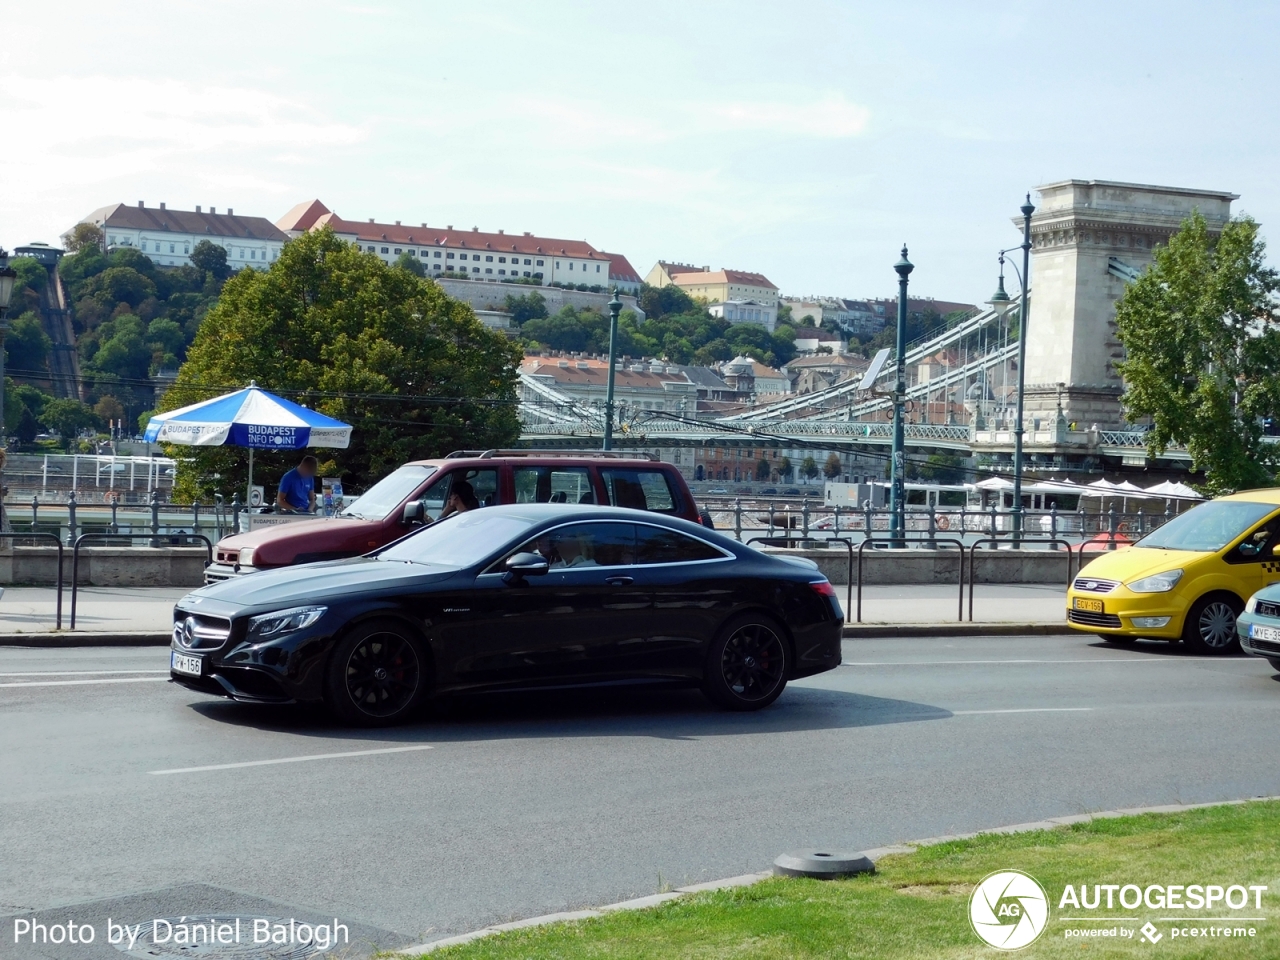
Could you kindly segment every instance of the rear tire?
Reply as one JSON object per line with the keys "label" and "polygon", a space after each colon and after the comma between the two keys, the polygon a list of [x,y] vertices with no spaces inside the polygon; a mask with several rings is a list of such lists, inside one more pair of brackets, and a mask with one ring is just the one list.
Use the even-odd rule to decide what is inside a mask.
{"label": "rear tire", "polygon": [[376,620],[359,625],[339,640],[332,653],[326,671],[325,701],[330,710],[342,721],[359,726],[385,726],[402,722],[410,717],[424,701],[428,687],[429,668],[423,643],[412,629],[395,620]]}
{"label": "rear tire", "polygon": [[724,624],[708,650],[704,668],[703,692],[713,703],[727,710],[748,711],[761,709],[773,703],[785,688],[791,665],[789,645],[783,629],[771,618],[758,614],[745,614],[732,618]]}
{"label": "rear tire", "polygon": [[1183,642],[1191,652],[1203,655],[1222,655],[1238,651],[1239,645],[1236,629],[1236,619],[1243,609],[1241,602],[1232,595],[1220,593],[1204,596],[1193,604],[1187,615],[1183,631]]}

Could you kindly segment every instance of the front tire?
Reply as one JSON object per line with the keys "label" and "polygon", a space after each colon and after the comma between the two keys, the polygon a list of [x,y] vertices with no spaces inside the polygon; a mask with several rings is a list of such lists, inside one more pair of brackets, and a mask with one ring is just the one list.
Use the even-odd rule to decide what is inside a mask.
{"label": "front tire", "polygon": [[1273,669],[1280,673],[1280,658],[1267,658],[1268,663],[1270,664]]}
{"label": "front tire", "polygon": [[426,695],[429,672],[424,646],[415,632],[405,625],[393,620],[377,620],[360,625],[338,641],[331,655],[326,674],[325,704],[343,722],[361,726],[385,726],[405,721],[420,706]]}
{"label": "front tire", "polygon": [[754,613],[731,618],[721,629],[708,651],[704,669],[703,693],[716,705],[728,710],[748,711],[761,709],[773,703],[785,688],[790,668],[790,655],[788,642],[781,627],[770,618]]}
{"label": "front tire", "polygon": [[1196,601],[1188,612],[1183,631],[1183,642],[1191,652],[1203,655],[1222,655],[1239,650],[1236,619],[1244,607],[1238,599],[1228,594],[1211,594]]}

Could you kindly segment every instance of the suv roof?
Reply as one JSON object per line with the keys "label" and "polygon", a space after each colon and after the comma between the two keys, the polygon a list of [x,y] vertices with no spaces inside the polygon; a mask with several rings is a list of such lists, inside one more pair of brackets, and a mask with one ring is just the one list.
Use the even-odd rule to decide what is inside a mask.
{"label": "suv roof", "polygon": [[606,451],[514,449],[490,449],[486,450],[456,450],[446,455],[443,459],[458,459],[471,458],[482,459],[505,458],[542,458],[587,459],[610,459],[658,461],[657,457],[643,452],[637,453],[614,451]]}

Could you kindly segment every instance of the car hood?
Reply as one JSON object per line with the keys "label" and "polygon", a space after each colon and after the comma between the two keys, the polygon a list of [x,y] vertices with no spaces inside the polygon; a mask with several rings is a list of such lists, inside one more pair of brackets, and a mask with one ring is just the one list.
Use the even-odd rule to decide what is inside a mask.
{"label": "car hood", "polygon": [[316,518],[263,527],[259,529],[225,538],[218,543],[220,549],[238,550],[244,548],[255,548],[255,564],[279,565],[293,562],[299,554],[346,548],[362,554],[379,543],[368,544],[371,533],[380,529],[380,523],[352,518]]}
{"label": "car hood", "polygon": [[1134,546],[1120,550],[1107,552],[1086,564],[1077,575],[1126,582],[1168,570],[1181,568],[1212,555],[1204,552],[1169,550]]}
{"label": "car hood", "polygon": [[365,594],[384,589],[393,591],[421,587],[447,580],[460,573],[456,568],[443,567],[359,557],[263,571],[215,583],[196,590],[179,600],[177,606],[193,612],[208,611],[216,615],[234,615],[235,611],[250,608],[276,609],[295,604],[328,602],[354,594]]}

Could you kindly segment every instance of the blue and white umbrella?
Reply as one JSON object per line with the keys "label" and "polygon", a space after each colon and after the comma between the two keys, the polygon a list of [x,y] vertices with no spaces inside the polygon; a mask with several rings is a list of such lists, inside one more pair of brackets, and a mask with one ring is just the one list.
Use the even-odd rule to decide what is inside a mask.
{"label": "blue and white umbrella", "polygon": [[352,426],[264,391],[252,383],[248,388],[188,406],[154,415],[149,421],[143,438],[148,442],[163,442],[196,446],[240,446],[249,448],[249,486],[252,490],[253,451],[257,449],[292,450],[310,447],[345,448],[349,445]]}

